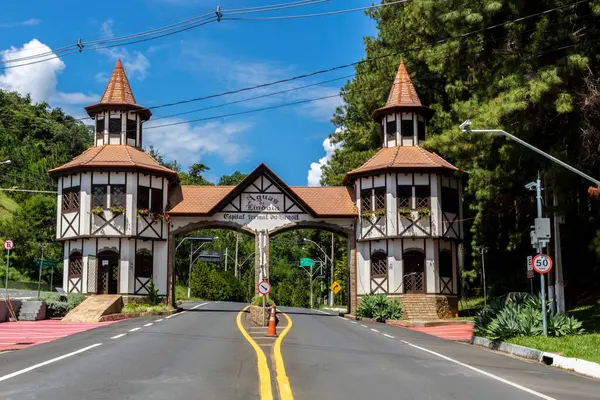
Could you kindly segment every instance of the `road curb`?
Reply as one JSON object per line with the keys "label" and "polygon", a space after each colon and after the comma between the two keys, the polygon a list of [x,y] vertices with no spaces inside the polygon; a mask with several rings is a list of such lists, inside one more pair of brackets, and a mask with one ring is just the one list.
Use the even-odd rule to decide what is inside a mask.
{"label": "road curb", "polygon": [[471,339],[471,344],[528,359],[543,363],[547,365],[571,371],[600,380],[600,364],[580,359],[561,356],[557,354],[542,351],[535,349],[517,345],[504,342],[493,342],[483,337],[473,336]]}
{"label": "road curb", "polygon": [[166,316],[174,314],[182,311],[182,309],[178,308],[173,310],[153,312],[128,313],[123,313],[106,315],[101,317],[99,321],[100,322],[117,321],[134,318],[150,316]]}

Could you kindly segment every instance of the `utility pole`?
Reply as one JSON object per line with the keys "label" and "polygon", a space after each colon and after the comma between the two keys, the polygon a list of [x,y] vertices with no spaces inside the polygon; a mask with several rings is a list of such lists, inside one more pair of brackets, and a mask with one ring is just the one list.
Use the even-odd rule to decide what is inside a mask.
{"label": "utility pole", "polygon": [[44,248],[45,248],[47,244],[43,243],[40,244],[41,248],[41,259],[39,268],[38,285],[38,291],[37,296],[40,297],[41,289],[41,282],[42,270],[44,262]]}
{"label": "utility pole", "polygon": [[235,258],[234,267],[234,276],[239,279],[238,276],[238,257],[239,239],[239,235],[236,231],[235,236],[236,234]]}
{"label": "utility pole", "polygon": [[188,286],[187,297],[190,298],[191,296],[191,278],[192,268],[193,248],[193,241],[190,241],[190,256],[189,265],[188,282]]}
{"label": "utility pole", "polygon": [[482,274],[483,282],[484,302],[484,307],[487,307],[487,293],[486,284],[485,263],[485,258],[484,254],[488,251],[487,250],[484,246],[480,249],[482,264]]}
{"label": "utility pole", "polygon": [[557,313],[563,314],[566,312],[564,290],[563,270],[562,261],[561,241],[560,232],[560,225],[562,218],[556,210],[556,208],[558,201],[556,193],[553,193],[554,216],[553,220],[554,230],[554,242],[555,258],[554,262],[555,270],[555,289],[556,309]]}
{"label": "utility pole", "polygon": [[329,295],[330,303],[330,307],[334,307],[334,298],[335,294],[331,288],[335,280],[334,275],[334,234],[332,231],[331,236],[331,249],[330,264],[331,262],[330,271],[330,290]]}
{"label": "utility pole", "polygon": [[[545,274],[540,274],[541,286],[542,308],[542,314],[543,330],[544,336],[548,336],[547,317],[546,295],[545,280]],[[538,174],[538,177],[536,183],[537,213],[538,218],[542,219],[542,208],[541,185],[541,181]],[[537,253],[541,255],[543,251],[542,242],[538,240],[537,245]]]}

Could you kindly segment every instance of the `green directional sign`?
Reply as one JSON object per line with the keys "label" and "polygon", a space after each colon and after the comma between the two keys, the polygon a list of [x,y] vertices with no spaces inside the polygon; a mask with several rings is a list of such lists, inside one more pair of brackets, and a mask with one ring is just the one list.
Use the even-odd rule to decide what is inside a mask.
{"label": "green directional sign", "polygon": [[313,259],[309,258],[301,258],[300,261],[300,266],[303,267],[314,267],[315,263]]}
{"label": "green directional sign", "polygon": [[40,264],[42,264],[41,266],[43,267],[54,267],[58,264],[57,263],[56,261],[46,260],[37,260],[36,263],[37,266],[40,266]]}

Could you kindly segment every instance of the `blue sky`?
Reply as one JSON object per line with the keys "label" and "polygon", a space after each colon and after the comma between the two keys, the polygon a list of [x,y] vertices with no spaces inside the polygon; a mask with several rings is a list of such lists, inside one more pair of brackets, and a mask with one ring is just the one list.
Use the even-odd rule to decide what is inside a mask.
{"label": "blue sky", "polygon": [[[160,39],[118,48],[89,51],[33,65],[0,71],[0,88],[31,94],[35,100],[46,100],[53,106],[59,106],[75,117],[85,117],[83,106],[94,103],[102,93],[117,58],[122,59],[138,104],[149,107],[160,104],[218,93],[263,83],[355,61],[364,56],[363,36],[376,34],[374,23],[361,12],[314,18],[277,21],[223,21]],[[144,147],[153,144],[169,160],[175,159],[185,167],[195,162],[202,162],[211,168],[207,177],[214,181],[220,176],[239,170],[247,173],[263,161],[290,185],[306,185],[312,162],[311,184],[318,180],[318,166],[332,150],[325,140],[335,127],[328,121],[340,101],[338,97],[307,104],[216,120],[145,130]],[[75,43],[79,37],[93,40],[102,35],[123,35],[158,27],[212,11],[218,3],[224,9],[286,3],[292,0],[130,0],[76,3],[56,0],[25,7],[21,1],[4,4],[0,22],[0,58],[25,56]],[[335,82],[277,96],[151,122],[147,126],[214,116],[337,94],[345,80]],[[236,95],[174,107],[157,109],[152,113],[157,117],[241,99],[352,74],[353,69],[345,69],[312,78]],[[269,13],[263,16],[305,14],[366,6],[372,3],[367,0],[332,0],[325,3]]]}

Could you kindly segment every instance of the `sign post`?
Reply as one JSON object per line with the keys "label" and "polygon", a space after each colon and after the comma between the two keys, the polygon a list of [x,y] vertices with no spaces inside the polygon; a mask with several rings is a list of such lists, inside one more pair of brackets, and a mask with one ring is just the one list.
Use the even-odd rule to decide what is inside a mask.
{"label": "sign post", "polygon": [[39,267],[38,286],[38,295],[37,293],[38,299],[40,296],[41,288],[41,284],[42,268],[44,264],[44,249],[46,246],[45,242],[44,244],[43,242],[41,245],[40,243],[41,249],[41,260],[39,263]]}
{"label": "sign post", "polygon": [[530,283],[531,291],[530,289],[532,295],[533,293],[533,279],[535,275],[533,268],[533,264],[532,262],[533,256],[527,256],[527,264],[526,262],[527,270],[527,279],[529,279]]}
{"label": "sign post", "polygon": [[6,274],[5,279],[5,286],[6,296],[8,299],[8,286],[9,266],[10,250],[14,248],[14,242],[11,240],[5,240],[4,243],[4,249],[7,250]]}
{"label": "sign post", "polygon": [[270,283],[266,280],[264,280],[259,283],[258,288],[258,293],[262,295],[263,299],[262,304],[263,302],[263,310],[262,314],[263,318],[263,326],[265,321],[266,301],[266,296],[270,293],[271,287]]}

